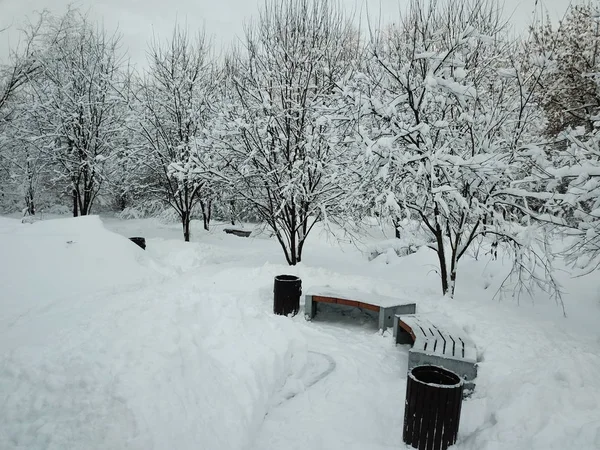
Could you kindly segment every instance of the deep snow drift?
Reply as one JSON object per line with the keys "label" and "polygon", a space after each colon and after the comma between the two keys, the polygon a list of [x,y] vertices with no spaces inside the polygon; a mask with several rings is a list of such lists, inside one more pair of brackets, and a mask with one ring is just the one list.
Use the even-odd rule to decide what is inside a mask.
{"label": "deep snow drift", "polygon": [[[532,303],[492,299],[506,266],[483,255],[466,260],[460,269],[456,299],[439,298],[434,254],[426,249],[400,259],[392,249],[371,260],[351,245],[338,245],[321,233],[311,236],[302,266],[287,268],[275,241],[264,237],[244,239],[222,233],[219,227],[207,234],[195,224],[192,244],[181,242],[179,227],[148,219],[125,221],[91,217],[27,223],[0,217],[0,449],[345,449],[400,449],[408,348],[394,345],[389,329],[381,336],[372,317],[359,311],[322,310],[313,321],[272,315],[272,285],[275,274],[290,273],[301,276],[304,290],[326,284],[415,300],[420,312],[436,311],[463,327],[475,341],[481,362],[474,396],[464,403],[457,449],[600,449],[600,279],[597,275],[571,280],[565,272],[563,280],[568,318],[563,318],[561,309],[540,295]],[[146,253],[123,236],[146,236]],[[384,238],[370,238],[375,249]]]}
{"label": "deep snow drift", "polygon": [[[197,274],[193,277],[164,279],[167,267],[160,271],[160,263],[123,237],[105,230],[97,217],[22,224],[4,218],[0,223],[2,323],[0,330],[0,449],[92,449],[243,448],[262,420],[274,388],[282,385],[288,374],[301,371],[306,353],[303,340],[290,321],[261,310],[254,291],[245,296],[232,295],[215,285],[215,279]],[[238,277],[239,282],[254,275],[250,273]]]}

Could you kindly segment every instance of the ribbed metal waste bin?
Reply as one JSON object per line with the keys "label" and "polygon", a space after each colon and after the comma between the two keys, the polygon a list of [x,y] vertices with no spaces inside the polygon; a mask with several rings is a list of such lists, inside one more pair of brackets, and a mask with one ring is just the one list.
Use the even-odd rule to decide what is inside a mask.
{"label": "ribbed metal waste bin", "polygon": [[130,237],[129,239],[140,247],[145,250],[146,249],[146,245],[145,238],[143,237]]}
{"label": "ribbed metal waste bin", "polygon": [[277,275],[274,280],[274,313],[280,315],[286,315],[290,314],[295,315],[299,310],[301,291],[301,280],[299,277],[291,275]]}
{"label": "ribbed metal waste bin", "polygon": [[463,379],[452,372],[437,366],[418,366],[411,369],[408,373],[403,434],[403,442],[420,450],[445,450],[456,442],[458,432],[463,392]]}

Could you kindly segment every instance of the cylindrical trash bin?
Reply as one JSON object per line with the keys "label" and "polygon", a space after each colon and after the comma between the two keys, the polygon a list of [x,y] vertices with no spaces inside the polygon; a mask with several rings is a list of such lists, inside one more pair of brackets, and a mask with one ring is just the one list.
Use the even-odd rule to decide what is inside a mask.
{"label": "cylindrical trash bin", "polygon": [[129,239],[140,247],[145,250],[146,246],[145,238],[141,237],[130,237]]}
{"label": "cylindrical trash bin", "polygon": [[463,391],[463,380],[453,372],[436,366],[417,366],[408,371],[403,434],[403,442],[421,450],[445,450],[456,442],[459,425]]}
{"label": "cylindrical trash bin", "polygon": [[292,275],[277,275],[274,280],[274,304],[273,309],[275,314],[282,315],[287,315],[291,313],[294,315],[299,311],[299,307],[301,292],[301,279]]}

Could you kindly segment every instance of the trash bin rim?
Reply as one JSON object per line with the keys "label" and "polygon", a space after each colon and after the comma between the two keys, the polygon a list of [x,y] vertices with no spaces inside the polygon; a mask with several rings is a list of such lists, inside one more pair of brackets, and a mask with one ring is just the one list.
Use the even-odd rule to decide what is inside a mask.
{"label": "trash bin rim", "polygon": [[292,275],[277,275],[276,277],[275,275],[275,280],[279,282],[293,282],[300,281],[300,279],[298,276]]}
{"label": "trash bin rim", "polygon": [[[445,368],[439,366],[431,365],[422,365],[411,368],[408,372],[408,377],[414,382],[433,387],[439,388],[443,388],[454,389],[464,384],[464,379],[454,372]],[[420,368],[434,368],[443,371],[447,372],[452,375],[458,378],[459,382],[452,384],[443,384],[426,382],[418,379],[413,373],[413,370]]]}

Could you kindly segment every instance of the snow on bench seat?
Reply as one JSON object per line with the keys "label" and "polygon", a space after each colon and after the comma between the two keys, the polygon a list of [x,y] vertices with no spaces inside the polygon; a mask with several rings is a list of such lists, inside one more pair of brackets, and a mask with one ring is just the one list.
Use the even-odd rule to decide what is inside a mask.
{"label": "snow on bench seat", "polygon": [[466,391],[472,391],[475,386],[473,381],[477,375],[477,353],[475,344],[462,330],[444,318],[435,318],[423,315],[407,315],[397,314],[394,318],[394,334],[396,338],[396,343],[412,343],[413,347],[409,351],[408,369],[421,365],[436,365],[455,372],[465,380],[465,387]]}
{"label": "snow on bench seat", "polygon": [[224,228],[223,231],[228,234],[232,234],[241,237],[249,237],[253,231],[249,230],[245,230],[233,228]]}
{"label": "snow on bench seat", "polygon": [[389,297],[348,288],[333,288],[329,286],[324,286],[320,287],[313,287],[305,297],[305,316],[309,321],[317,314],[317,303],[327,303],[361,308],[379,313],[379,328],[383,329],[394,326],[394,314],[412,314],[416,312],[416,307],[415,303],[403,302],[397,298]]}

